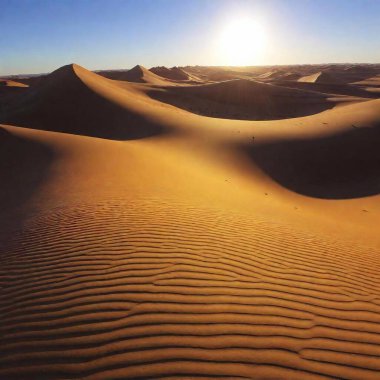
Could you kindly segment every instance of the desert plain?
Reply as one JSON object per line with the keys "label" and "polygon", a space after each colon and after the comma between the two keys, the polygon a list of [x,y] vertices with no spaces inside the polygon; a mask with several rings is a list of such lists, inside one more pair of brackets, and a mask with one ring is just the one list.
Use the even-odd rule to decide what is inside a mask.
{"label": "desert plain", "polygon": [[0,379],[380,379],[380,64],[340,64],[242,67],[195,66],[146,68],[138,65],[129,70],[92,71],[73,63],[45,75],[3,77],[0,82]]}

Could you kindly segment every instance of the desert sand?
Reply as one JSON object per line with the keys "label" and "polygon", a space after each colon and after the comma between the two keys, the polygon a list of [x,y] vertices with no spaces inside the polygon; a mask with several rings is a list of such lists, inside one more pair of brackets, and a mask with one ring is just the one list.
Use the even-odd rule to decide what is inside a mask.
{"label": "desert sand", "polygon": [[298,79],[299,82],[314,83],[335,84],[341,84],[340,80],[327,72],[321,71]]}
{"label": "desert sand", "polygon": [[[308,66],[253,68],[184,67],[180,69],[203,83],[191,84],[175,77],[165,78],[139,65],[129,71],[112,71],[113,80],[74,64],[59,68],[17,92],[0,91],[0,251],[0,379],[217,379],[377,379],[380,372],[380,149],[380,93],[376,92],[380,67],[332,66]],[[347,78],[321,87],[314,86],[324,69],[329,74],[323,78]],[[307,83],[298,82],[308,76]]]}
{"label": "desert sand", "polygon": [[27,85],[22,83],[11,80],[4,80],[0,79],[0,87],[28,87]]}

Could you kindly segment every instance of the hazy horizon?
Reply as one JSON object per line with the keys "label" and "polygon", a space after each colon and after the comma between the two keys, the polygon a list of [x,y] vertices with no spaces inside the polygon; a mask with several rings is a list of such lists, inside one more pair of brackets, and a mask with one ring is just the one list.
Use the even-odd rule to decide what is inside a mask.
{"label": "hazy horizon", "polygon": [[[378,62],[338,62],[340,63],[334,62],[310,63],[289,64],[267,65],[264,64],[260,65],[243,66],[241,65],[230,66],[232,65],[182,65],[165,66],[159,64],[155,66],[147,66],[140,63],[136,63],[135,65],[128,67],[121,67],[109,68],[105,69],[99,68],[91,69],[95,72],[112,71],[120,71],[124,70],[126,71],[130,70],[134,67],[139,65],[144,67],[148,69],[158,67],[166,67],[170,68],[175,67],[207,67],[223,68],[234,67],[238,68],[247,67],[277,67],[300,66],[311,66],[334,65],[339,65],[343,66],[348,65],[380,65],[380,61]],[[62,65],[58,66],[50,71],[42,72],[22,72],[10,74],[2,74],[3,77],[21,76],[24,75],[36,76],[40,75],[47,74],[64,66],[72,64],[76,64],[80,66],[80,63],[74,62],[69,63],[63,63]]]}

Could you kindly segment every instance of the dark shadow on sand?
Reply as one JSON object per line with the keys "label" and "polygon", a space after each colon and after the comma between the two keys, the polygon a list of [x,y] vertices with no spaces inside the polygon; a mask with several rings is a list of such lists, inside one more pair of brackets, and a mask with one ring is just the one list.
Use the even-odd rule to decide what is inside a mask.
{"label": "dark shadow on sand", "polygon": [[142,138],[160,134],[165,132],[165,127],[142,115],[133,112],[104,98],[88,88],[78,79],[69,78],[65,84],[65,78],[58,78],[59,72],[53,79],[47,78],[36,86],[29,87],[26,92],[13,101],[3,102],[0,112],[0,123],[41,130],[58,132],[116,140],[129,140]]}
{"label": "dark shadow on sand", "polygon": [[358,85],[346,84],[335,84],[313,83],[309,83],[292,81],[280,80],[276,80],[271,83],[280,86],[289,87],[299,89],[317,92],[327,94],[333,94],[350,96],[368,98],[372,99],[379,98],[380,95],[366,90],[362,87]]}
{"label": "dark shadow on sand", "polygon": [[33,210],[26,205],[28,201],[38,189],[47,177],[50,167],[55,156],[54,152],[46,146],[30,139],[26,139],[15,135],[2,128],[0,128],[0,224],[0,244],[3,248],[5,242],[10,236],[11,232],[22,226],[23,221],[29,214]]}
{"label": "dark shadow on sand", "polygon": [[284,140],[276,142],[245,146],[245,151],[249,156],[267,175],[286,188],[300,194],[312,197],[327,199],[350,199],[380,194],[380,125],[373,127],[359,127],[352,124],[352,130],[331,136],[305,140]]}
{"label": "dark shadow on sand", "polygon": [[149,96],[154,99],[202,116],[238,120],[273,120],[293,118],[319,113],[334,107],[335,103],[328,101],[326,95],[313,92],[307,92],[296,89],[273,86],[248,80],[232,80],[218,83],[196,86],[190,86],[166,87],[149,91]]}

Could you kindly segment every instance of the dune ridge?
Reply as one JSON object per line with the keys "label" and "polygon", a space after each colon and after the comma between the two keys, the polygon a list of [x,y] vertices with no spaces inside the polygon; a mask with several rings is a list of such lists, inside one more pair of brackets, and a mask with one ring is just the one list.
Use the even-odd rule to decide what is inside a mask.
{"label": "dune ridge", "polygon": [[28,87],[28,85],[24,84],[23,83],[11,80],[3,79],[0,78],[0,86],[15,87]]}
{"label": "dune ridge", "polygon": [[124,70],[107,70],[97,71],[97,74],[111,80],[123,81],[135,83],[143,83],[155,85],[169,85],[171,82],[164,77],[156,74],[150,70],[141,65],[135,65],[132,69]]}
{"label": "dune ridge", "polygon": [[71,64],[58,69],[46,77],[37,85],[33,87],[15,102],[6,107],[2,119],[3,123],[15,124],[33,128],[100,137],[125,140],[123,139],[137,138],[162,132],[163,126],[147,118],[143,109],[145,103],[136,101],[139,97],[132,87],[118,86],[117,82],[106,79],[75,64]]}
{"label": "dune ridge", "polygon": [[168,68],[164,66],[160,66],[158,67],[152,67],[152,68],[148,70],[154,73],[158,75],[158,76],[173,80],[187,80],[191,79],[189,75],[183,69],[176,67]]}
{"label": "dune ridge", "polygon": [[298,79],[298,82],[312,83],[331,84],[342,84],[343,82],[333,75],[325,71],[321,71],[307,76],[302,77]]}

